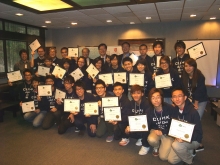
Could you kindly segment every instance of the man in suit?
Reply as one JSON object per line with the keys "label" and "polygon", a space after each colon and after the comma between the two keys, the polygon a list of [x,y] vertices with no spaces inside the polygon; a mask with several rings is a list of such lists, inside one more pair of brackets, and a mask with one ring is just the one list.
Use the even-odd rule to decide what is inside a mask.
{"label": "man in suit", "polygon": [[118,56],[118,60],[120,65],[123,66],[123,63],[122,62],[125,57],[129,57],[130,55],[130,44],[128,42],[124,42],[123,44],[122,42],[122,46],[121,44],[122,48],[123,54],[122,54]]}
{"label": "man in suit", "polygon": [[[109,55],[106,54],[107,50],[107,45],[105,43],[101,43],[98,47],[99,52],[100,56],[100,57],[103,61],[102,69],[104,70],[108,70],[110,62],[110,58]],[[108,62],[109,59],[109,64]]]}
{"label": "man in suit", "polygon": [[82,56],[85,57],[87,64],[88,67],[93,61],[93,59],[89,58],[90,50],[89,49],[85,47],[85,48],[82,49]]}

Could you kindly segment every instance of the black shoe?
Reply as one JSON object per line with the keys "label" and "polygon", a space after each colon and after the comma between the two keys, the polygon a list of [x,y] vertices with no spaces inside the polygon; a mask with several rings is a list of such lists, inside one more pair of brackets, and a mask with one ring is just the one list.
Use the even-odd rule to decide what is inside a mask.
{"label": "black shoe", "polygon": [[204,150],[204,146],[202,146],[204,145],[200,146],[194,151],[199,152]]}
{"label": "black shoe", "polygon": [[80,130],[78,133],[78,136],[84,136],[84,130]]}
{"label": "black shoe", "polygon": [[193,150],[192,156],[195,157],[196,155],[196,150]]}

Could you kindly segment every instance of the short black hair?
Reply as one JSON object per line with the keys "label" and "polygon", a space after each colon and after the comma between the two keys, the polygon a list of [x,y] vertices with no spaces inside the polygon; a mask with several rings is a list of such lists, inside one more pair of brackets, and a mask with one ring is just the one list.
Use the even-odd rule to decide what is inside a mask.
{"label": "short black hair", "polygon": [[131,62],[132,64],[133,62],[133,60],[129,57],[125,57],[122,62],[123,62],[123,64],[127,61]]}
{"label": "short black hair", "polygon": [[146,44],[141,44],[139,47],[139,49],[144,46],[147,48],[148,48]]}
{"label": "short black hair", "polygon": [[158,45],[160,45],[162,49],[164,49],[164,45],[163,42],[158,40],[159,41],[155,41],[153,44],[153,48],[157,46]]}
{"label": "short black hair", "polygon": [[32,76],[32,71],[30,69],[26,69],[23,71],[23,75],[25,75],[26,72],[30,73]]}
{"label": "short black hair", "polygon": [[151,100],[152,98],[152,96],[153,94],[158,92],[160,94],[161,98],[162,106],[164,103],[164,95],[162,90],[158,88],[152,88],[149,92],[148,96],[148,100],[151,106],[154,107]]}
{"label": "short black hair", "polygon": [[62,50],[67,50],[68,53],[68,48],[66,47],[62,47],[61,50],[62,53]]}
{"label": "short black hair", "polygon": [[106,88],[106,85],[104,81],[100,79],[98,79],[95,84],[95,87],[99,84],[103,85],[104,88]]}
{"label": "short black hair", "polygon": [[75,82],[74,78],[70,75],[67,75],[64,79],[63,83],[64,81],[64,83],[67,82],[71,84],[75,83]]}
{"label": "short black hair", "polygon": [[130,47],[130,44],[128,42],[124,42],[120,45],[122,46],[126,44],[127,45]]}
{"label": "short black hair", "polygon": [[93,63],[94,66],[98,61],[102,61],[101,62],[103,66],[103,62],[102,58],[98,57],[94,59],[92,63]]}
{"label": "short black hair", "polygon": [[54,75],[47,75],[45,78],[45,83],[47,79],[53,79],[51,80],[55,81],[55,79]]}
{"label": "short black hair", "polygon": [[99,50],[102,45],[103,47],[104,45],[105,49],[107,49],[107,45],[104,43],[100,43],[102,44],[99,44],[98,48]]}
{"label": "short black hair", "polygon": [[65,58],[64,60],[63,58],[63,63],[62,63],[64,66],[64,63],[69,63],[67,64],[71,65],[71,60],[67,58]]}
{"label": "short black hair", "polygon": [[45,48],[41,46],[37,49],[37,53],[39,50],[39,49],[43,49],[45,52]]}
{"label": "short black hair", "polygon": [[116,82],[115,84],[114,82],[113,89],[118,86],[119,86],[123,87],[121,88],[124,89],[123,84],[119,82]]}
{"label": "short black hair", "polygon": [[19,52],[19,54],[20,58],[22,53],[26,53],[28,56],[28,53],[26,49],[21,49]]}
{"label": "short black hair", "polygon": [[34,81],[40,82],[40,79],[36,76],[34,76],[31,81],[33,82]]}
{"label": "short black hair", "polygon": [[112,54],[110,57],[110,61],[112,61],[116,56],[117,61],[118,59],[118,55],[116,54]]}
{"label": "short black hair", "polygon": [[182,47],[180,48],[186,49],[186,45],[185,44],[182,40],[178,40],[175,44],[174,47],[175,51],[177,47]]}
{"label": "short black hair", "polygon": [[52,62],[53,60],[50,56],[46,56],[44,59],[44,61],[48,60]]}
{"label": "short black hair", "polygon": [[132,86],[131,87],[131,94],[137,91],[141,91],[141,93],[144,93],[144,88],[139,85],[134,85]]}
{"label": "short black hair", "polygon": [[80,87],[84,89],[84,91],[86,91],[86,87],[84,82],[81,80],[77,80],[74,85],[74,89],[76,92],[76,87]]}
{"label": "short black hair", "polygon": [[173,93],[174,92],[178,90],[183,91],[181,92],[185,95],[183,96],[187,96],[187,94],[186,90],[180,87],[175,87],[177,88],[172,89],[171,93],[171,97]]}

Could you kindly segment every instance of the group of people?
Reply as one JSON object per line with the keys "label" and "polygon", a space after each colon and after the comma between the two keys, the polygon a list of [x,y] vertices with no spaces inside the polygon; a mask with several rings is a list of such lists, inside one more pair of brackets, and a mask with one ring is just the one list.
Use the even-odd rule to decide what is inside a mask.
{"label": "group of people", "polygon": [[[205,149],[202,143],[203,132],[202,131],[201,121],[208,99],[205,83],[205,77],[197,67],[197,61],[184,52],[186,47],[184,41],[177,41],[174,46],[177,56],[171,61],[169,56],[164,55],[163,50],[163,42],[157,41],[153,44],[154,56],[147,56],[148,46],[144,44],[139,46],[140,55],[135,65],[130,57],[130,45],[127,41],[121,45],[123,54],[119,55],[114,54],[110,56],[106,54],[107,49],[107,45],[103,43],[98,46],[100,56],[94,59],[89,58],[90,49],[86,48],[82,49],[82,56],[73,59],[68,57],[68,48],[64,47],[61,50],[62,59],[57,58],[55,48],[50,48],[49,55],[45,56],[45,51],[43,47],[37,49],[38,56],[35,60],[32,52],[32,58],[28,62],[28,54],[26,50],[21,50],[19,54],[22,60],[15,64],[14,69],[22,72],[24,77],[24,81],[15,83],[8,82],[14,94],[18,92],[21,106],[23,102],[34,101],[35,107],[35,111],[28,112],[24,114],[24,119],[33,123],[34,128],[40,126],[45,130],[50,128],[56,123],[58,127],[58,133],[63,134],[71,127],[75,127],[75,132],[83,136],[85,129],[90,137],[100,137],[107,135],[106,142],[111,142],[120,139],[119,145],[126,146],[129,142],[129,138],[133,138],[137,139],[136,145],[141,146],[139,155],[146,155],[151,147],[153,147],[153,155],[158,156],[163,160],[168,160],[172,165],[182,161],[186,164],[192,164],[195,151],[200,151]],[[172,118],[189,123],[195,124],[191,142],[186,142],[179,138],[175,138],[168,136],[168,134]],[[102,98],[110,96],[115,96],[119,98],[119,105],[121,108],[121,121],[105,121],[105,118],[102,106]],[[64,112],[64,101],[61,99],[55,99],[55,93],[56,89],[60,89],[67,93],[65,99],[71,99],[76,98],[80,100],[80,111],[75,113],[74,109],[70,112]],[[135,116],[138,115],[147,115],[148,131],[134,132],[130,131],[128,120],[128,116]],[[113,84],[105,84],[104,80],[99,79],[99,74],[110,73],[120,73],[125,71],[127,75],[127,83],[116,82]],[[170,74],[172,86],[159,89],[155,88],[155,75]],[[144,74],[144,86],[136,85],[129,86],[129,73],[140,73]],[[84,104],[88,102],[98,102],[99,108],[99,115],[90,115],[84,114]],[[38,84],[52,85],[52,96],[38,96]],[[51,75],[56,64],[67,71],[61,80],[57,75]],[[86,71],[87,67],[92,63],[99,72],[93,79]],[[50,68],[50,73],[45,76],[39,76],[38,71],[38,66],[45,66]],[[76,81],[70,74],[73,71],[78,68],[82,71],[83,77]],[[159,64],[157,64],[157,57],[160,56]]]}

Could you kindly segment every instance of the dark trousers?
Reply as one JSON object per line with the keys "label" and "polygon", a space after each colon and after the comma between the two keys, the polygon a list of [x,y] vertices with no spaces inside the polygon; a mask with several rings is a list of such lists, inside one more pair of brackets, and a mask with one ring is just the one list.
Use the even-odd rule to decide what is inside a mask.
{"label": "dark trousers", "polygon": [[52,111],[47,112],[47,113],[44,118],[42,124],[42,128],[46,130],[47,129],[51,128],[54,124],[54,123],[58,123],[56,124],[59,125],[61,120],[62,112],[63,111],[57,110],[56,112],[52,112]]}

